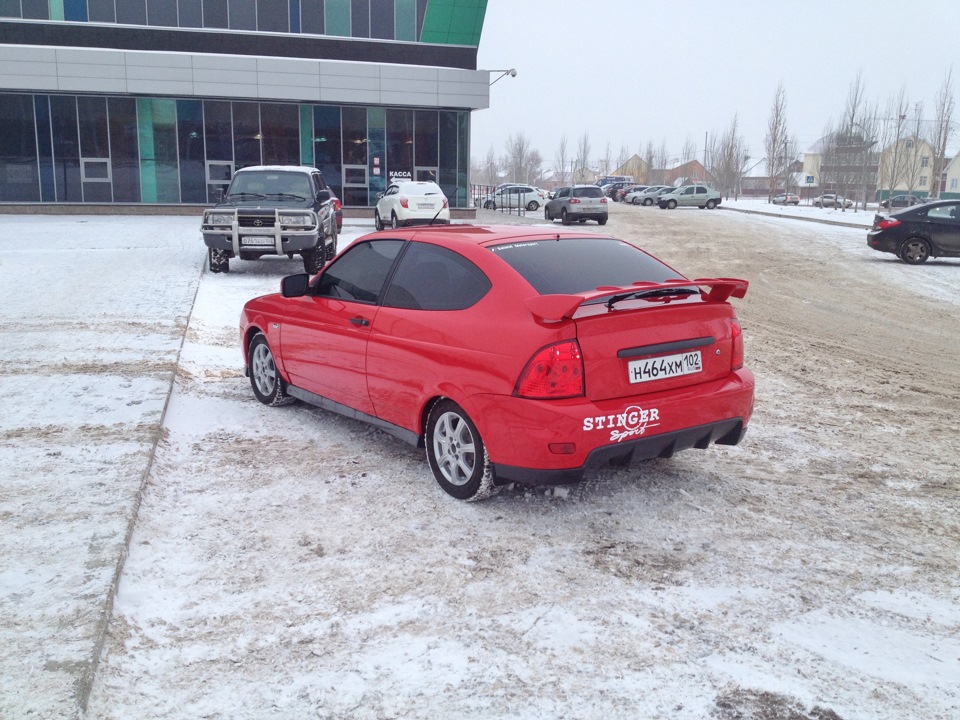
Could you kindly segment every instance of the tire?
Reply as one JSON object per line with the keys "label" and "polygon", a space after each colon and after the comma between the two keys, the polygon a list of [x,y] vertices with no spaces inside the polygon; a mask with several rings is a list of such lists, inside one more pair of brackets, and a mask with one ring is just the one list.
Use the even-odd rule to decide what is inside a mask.
{"label": "tire", "polygon": [[484,209],[492,210],[496,210],[496,206],[495,202],[487,200],[484,204]]}
{"label": "tire", "polygon": [[823,208],[822,203],[818,202],[816,202],[815,201],[814,206],[818,208]]}
{"label": "tire", "polygon": [[395,230],[399,229],[400,225],[400,222],[395,212],[391,211],[391,228]]}
{"label": "tire", "polygon": [[579,218],[577,222],[581,224],[585,223],[586,222],[586,218]]}
{"label": "tire", "polygon": [[666,204],[667,208],[672,210],[676,208],[678,203],[674,200],[669,200]]}
{"label": "tire", "polygon": [[703,205],[699,205],[698,207],[699,209],[703,209],[706,207]]}
{"label": "tire", "polygon": [[326,247],[322,245],[319,247],[302,251],[301,256],[302,256],[304,271],[312,276],[321,270],[325,263],[326,253]]}
{"label": "tire", "polygon": [[571,221],[566,210],[564,208],[561,212],[561,221],[563,225],[570,225]]}
{"label": "tire", "polygon": [[254,395],[262,403],[269,406],[278,406],[287,404],[293,401],[286,393],[286,385],[277,370],[272,351],[263,333],[257,333],[250,342],[248,353],[249,375]]}
{"label": "tire", "polygon": [[216,250],[212,248],[208,248],[208,258],[209,268],[211,273],[225,273],[229,272],[229,257],[225,250]]}
{"label": "tire", "polygon": [[426,430],[426,450],[429,465],[440,487],[451,496],[460,500],[475,501],[486,499],[496,492],[493,467],[477,428],[466,413],[458,405],[447,399],[442,399],[435,404],[429,413]]}
{"label": "tire", "polygon": [[544,208],[544,217],[545,221],[552,222],[553,220],[552,216],[550,214],[549,210],[545,205]]}
{"label": "tire", "polygon": [[526,206],[527,211],[534,212],[539,209],[539,204],[535,201],[530,201]]}
{"label": "tire", "polygon": [[606,224],[608,219],[607,217],[599,217],[597,221],[600,226],[602,226]]}
{"label": "tire", "polygon": [[900,247],[898,254],[899,258],[907,264],[916,265],[924,263],[930,257],[931,247],[928,241],[922,238],[914,237],[906,240]]}
{"label": "tire", "polygon": [[706,205],[706,209],[710,210],[714,209],[717,205],[716,201],[712,199],[711,199],[707,201]]}
{"label": "tire", "polygon": [[338,232],[335,220],[333,220],[331,224],[330,242],[326,246],[325,264],[330,261],[335,257],[337,250]]}
{"label": "tire", "polygon": [[634,205],[638,205],[640,204],[640,200],[639,197],[634,197],[632,200],[632,204]]}
{"label": "tire", "polygon": [[384,229],[384,225],[378,211],[375,210],[375,230],[380,231]]}
{"label": "tire", "polygon": [[645,206],[650,206],[653,204],[653,200],[651,198],[648,198],[644,199],[643,204]]}

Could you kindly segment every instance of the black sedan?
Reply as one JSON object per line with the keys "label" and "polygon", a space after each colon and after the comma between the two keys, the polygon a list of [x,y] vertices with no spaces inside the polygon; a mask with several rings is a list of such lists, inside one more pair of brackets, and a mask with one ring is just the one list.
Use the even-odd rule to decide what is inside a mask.
{"label": "black sedan", "polygon": [[960,199],[934,202],[909,208],[892,213],[888,216],[876,215],[872,229],[868,233],[867,245],[875,250],[895,254],[904,262],[910,264],[921,264],[931,257],[960,257]]}
{"label": "black sedan", "polygon": [[921,204],[926,201],[916,196],[912,195],[901,194],[899,195],[895,195],[888,199],[881,202],[880,204],[883,208],[898,207],[910,207],[914,205]]}

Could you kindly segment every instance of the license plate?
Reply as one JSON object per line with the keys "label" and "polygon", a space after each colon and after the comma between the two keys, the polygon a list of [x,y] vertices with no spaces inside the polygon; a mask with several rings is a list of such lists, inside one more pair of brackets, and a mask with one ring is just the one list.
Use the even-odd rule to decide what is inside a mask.
{"label": "license plate", "polygon": [[687,352],[628,362],[628,379],[630,383],[638,383],[698,373],[702,371],[702,359],[700,351]]}
{"label": "license plate", "polygon": [[260,246],[271,246],[275,245],[274,238],[262,236],[249,236],[241,238],[241,244],[245,245]]}
{"label": "license plate", "polygon": [[418,204],[418,209],[426,209],[430,210],[434,209],[435,205],[431,203],[422,203]]}

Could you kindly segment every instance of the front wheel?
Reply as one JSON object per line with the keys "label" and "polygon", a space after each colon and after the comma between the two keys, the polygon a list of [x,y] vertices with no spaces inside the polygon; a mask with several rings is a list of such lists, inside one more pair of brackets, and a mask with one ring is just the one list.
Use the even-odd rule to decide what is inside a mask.
{"label": "front wheel", "polygon": [[553,220],[548,208],[545,205],[544,210],[544,219],[549,222],[552,222]]}
{"label": "front wheel", "polygon": [[667,202],[667,208],[672,210],[676,208],[677,207],[677,203],[675,200],[671,200]]}
{"label": "front wheel", "polygon": [[224,273],[229,272],[229,257],[226,251],[208,248],[208,254],[209,268],[211,273]]}
{"label": "front wheel", "polygon": [[902,261],[908,264],[915,265],[923,263],[929,258],[931,250],[930,244],[924,238],[910,238],[900,247],[899,256]]}
{"label": "front wheel", "polygon": [[326,253],[326,247],[322,245],[320,247],[302,251],[301,256],[302,256],[304,271],[311,275],[318,273],[325,263]]}
{"label": "front wheel", "polygon": [[257,333],[251,341],[248,352],[249,362],[249,373],[251,384],[255,397],[262,403],[269,406],[277,406],[289,403],[293,400],[285,394],[286,387],[277,370],[272,351],[263,333]]}
{"label": "front wheel", "polygon": [[535,201],[531,201],[526,205],[526,209],[529,211],[534,212],[539,208],[539,204]]}
{"label": "front wheel", "polygon": [[640,200],[639,197],[636,197],[632,198],[632,204],[634,205],[638,205],[640,204]]}
{"label": "front wheel", "polygon": [[712,199],[711,199],[707,201],[706,206],[707,209],[710,210],[714,209],[717,205],[716,201]]}
{"label": "front wheel", "polygon": [[651,198],[648,198],[644,199],[643,204],[645,206],[650,206],[653,204],[653,200]]}
{"label": "front wheel", "polygon": [[493,210],[497,209],[496,208],[496,204],[492,201],[487,200],[484,204],[484,209]]}
{"label": "front wheel", "polygon": [[445,492],[458,499],[472,501],[485,499],[495,493],[494,472],[483,442],[476,427],[464,410],[450,400],[442,399],[435,404],[428,417],[426,431],[426,448],[429,465],[438,483]]}

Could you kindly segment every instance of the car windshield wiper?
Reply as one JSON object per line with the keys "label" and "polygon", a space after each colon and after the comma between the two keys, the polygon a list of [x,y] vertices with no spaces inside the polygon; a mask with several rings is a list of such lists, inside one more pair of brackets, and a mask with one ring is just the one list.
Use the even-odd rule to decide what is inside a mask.
{"label": "car windshield wiper", "polygon": [[698,294],[700,290],[696,290],[689,288],[682,287],[678,288],[659,288],[629,292],[613,295],[606,303],[606,307],[611,310],[615,304],[626,299],[636,299]]}
{"label": "car windshield wiper", "polygon": [[233,198],[259,198],[261,199],[265,197],[263,194],[242,192],[235,193],[231,193],[228,197],[228,199]]}
{"label": "car windshield wiper", "polygon": [[297,194],[289,193],[270,193],[262,197],[285,198],[292,198],[297,200],[302,201],[306,199],[305,197]]}

